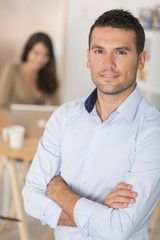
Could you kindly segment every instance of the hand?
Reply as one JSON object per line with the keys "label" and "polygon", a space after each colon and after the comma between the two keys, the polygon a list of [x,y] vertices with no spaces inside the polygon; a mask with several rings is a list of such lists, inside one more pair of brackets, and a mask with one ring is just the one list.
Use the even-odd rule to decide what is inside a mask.
{"label": "hand", "polygon": [[113,190],[112,192],[107,195],[106,196],[104,200],[103,204],[111,208],[117,209],[118,208],[124,208],[128,207],[129,204],[134,204],[136,200],[134,199],[139,195],[136,192],[132,191],[132,185],[126,184],[118,184]]}
{"label": "hand", "polygon": [[49,183],[47,187],[46,195],[53,200],[54,200],[55,194],[56,194],[58,190],[61,190],[58,188],[65,187],[63,188],[67,187],[67,185],[63,179],[60,175],[57,175],[53,177]]}
{"label": "hand", "polygon": [[[64,187],[64,188],[68,186],[67,185],[61,176],[58,175],[53,178],[52,179],[48,185],[46,193],[47,196],[53,200],[57,199],[56,198],[57,191],[59,191],[59,188]],[[75,227],[76,225],[74,221],[66,214],[64,210],[63,209],[59,218],[58,225],[63,226],[70,226]]]}
{"label": "hand", "polygon": [[58,176],[54,176],[48,185],[46,193],[47,196],[58,204],[63,210],[60,217],[59,221],[59,225],[76,226],[74,220],[73,214],[74,210],[74,208],[77,202],[81,197],[69,188],[66,183],[61,176],[57,175]]}

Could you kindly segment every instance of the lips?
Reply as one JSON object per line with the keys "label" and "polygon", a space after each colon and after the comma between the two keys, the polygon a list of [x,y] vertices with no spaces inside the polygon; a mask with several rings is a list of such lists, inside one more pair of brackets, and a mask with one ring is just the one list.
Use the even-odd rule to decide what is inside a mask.
{"label": "lips", "polygon": [[119,74],[101,74],[100,76],[103,78],[111,80],[112,79],[114,79],[120,76]]}
{"label": "lips", "polygon": [[101,77],[114,78],[118,76],[119,75],[108,74],[104,74],[100,76],[103,76]]}

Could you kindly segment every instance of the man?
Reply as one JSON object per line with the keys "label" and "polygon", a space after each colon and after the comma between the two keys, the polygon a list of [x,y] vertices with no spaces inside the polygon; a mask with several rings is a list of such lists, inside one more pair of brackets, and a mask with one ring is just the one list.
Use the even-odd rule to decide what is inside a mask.
{"label": "man", "polygon": [[151,217],[160,195],[160,113],[153,107],[148,104],[141,95],[136,84],[137,71],[143,69],[148,54],[143,51],[145,38],[143,28],[135,17],[127,11],[115,9],[106,12],[96,20],[90,31],[89,38],[89,49],[87,53],[87,66],[91,71],[91,76],[96,88],[87,98],[82,98],[63,105],[52,115],[46,126],[44,134],[40,141],[38,149],[28,174],[23,193],[25,208],[29,214],[41,220],[43,224],[48,224],[55,229],[55,239],[88,239],[127,240],[132,239],[137,240],[148,239],[147,231],[150,223]]}

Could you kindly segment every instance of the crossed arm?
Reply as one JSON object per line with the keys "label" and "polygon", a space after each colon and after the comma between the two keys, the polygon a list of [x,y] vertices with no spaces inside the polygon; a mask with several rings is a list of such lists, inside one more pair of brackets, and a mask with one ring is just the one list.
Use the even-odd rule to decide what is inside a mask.
{"label": "crossed arm", "polygon": [[[77,202],[81,197],[81,196],[76,193],[69,188],[61,176],[55,176],[50,182],[48,185],[46,193],[48,197],[54,201],[63,209],[59,219],[59,223],[57,224],[64,226],[76,226],[74,219],[73,212],[74,212],[74,208]],[[136,198],[138,194],[136,192],[132,191],[132,186],[128,184],[118,184],[113,190],[112,192],[107,195],[106,196],[102,204],[111,208],[125,208],[130,204],[134,204],[136,200],[134,199]]]}

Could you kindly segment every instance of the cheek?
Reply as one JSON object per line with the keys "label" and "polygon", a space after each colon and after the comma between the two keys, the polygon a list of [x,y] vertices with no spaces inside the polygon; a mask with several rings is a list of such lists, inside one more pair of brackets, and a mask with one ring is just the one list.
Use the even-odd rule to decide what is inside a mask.
{"label": "cheek", "polygon": [[50,60],[48,57],[45,59],[45,63],[47,64]]}
{"label": "cheek", "polygon": [[96,59],[91,59],[93,60],[89,62],[89,67],[92,71],[96,72],[102,70],[103,68],[103,63],[102,59],[98,58],[94,58]]}
{"label": "cheek", "polygon": [[137,73],[138,63],[136,62],[130,61],[126,61],[122,63],[122,62],[117,63],[117,70],[118,68],[120,72],[125,75],[133,75],[136,71]]}
{"label": "cheek", "polygon": [[126,70],[124,74],[124,79],[125,77],[126,82],[136,80],[137,70],[137,66],[132,66],[132,67]]}
{"label": "cheek", "polygon": [[29,53],[27,59],[29,61],[31,61],[35,59],[35,55],[31,53]]}
{"label": "cheek", "polygon": [[45,67],[49,61],[49,59],[44,59],[42,63],[43,67]]}

